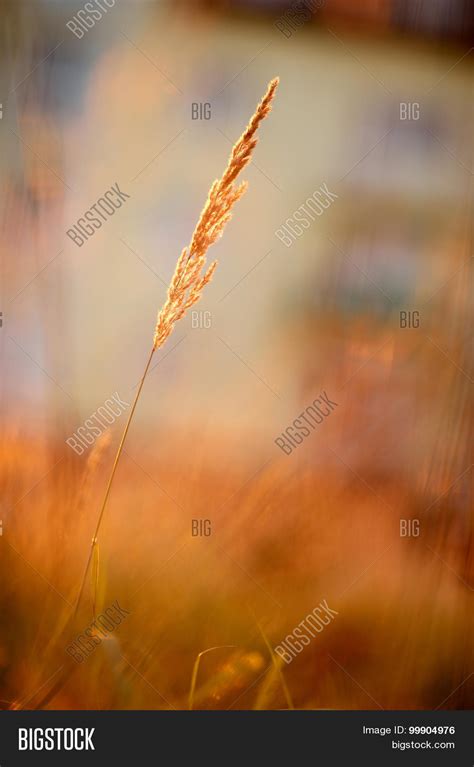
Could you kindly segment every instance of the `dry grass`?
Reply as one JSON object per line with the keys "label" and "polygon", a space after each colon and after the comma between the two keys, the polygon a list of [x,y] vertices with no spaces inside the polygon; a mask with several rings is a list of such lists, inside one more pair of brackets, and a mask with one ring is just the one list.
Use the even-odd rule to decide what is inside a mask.
{"label": "dry grass", "polygon": [[212,262],[205,273],[201,276],[206,263],[206,253],[221,235],[226,224],[230,220],[232,208],[245,192],[247,187],[246,181],[236,187],[235,180],[249,162],[257,142],[256,132],[261,122],[269,113],[278,83],[278,78],[274,78],[269,84],[266,92],[245,130],[233,148],[226,168],[220,180],[214,181],[188,248],[184,248],[178,261],[168,292],[168,297],[158,316],[153,341],[154,350],[163,345],[173,329],[176,322],[183,317],[188,309],[199,300],[203,289],[210,281],[217,265],[217,261]]}
{"label": "dry grass", "polygon": [[155,351],[164,344],[171,333],[175,324],[185,315],[186,311],[200,299],[204,288],[211,280],[218,261],[213,262],[203,275],[207,252],[222,234],[226,223],[230,220],[232,207],[244,193],[247,188],[245,182],[237,187],[234,182],[250,160],[257,143],[256,132],[261,122],[269,114],[279,79],[275,78],[270,81],[264,96],[258,105],[245,130],[233,148],[226,168],[220,180],[214,181],[188,248],[184,248],[178,260],[168,291],[167,300],[158,314],[151,350],[132,405],[115,457],[96,524],[87,561],[72,616],[73,621],[77,615],[91,564],[97,562],[93,582],[93,611],[95,615],[96,594],[98,587],[98,537],[117,468],[129,430]]}
{"label": "dry grass", "polygon": [[[76,624],[60,643],[52,641],[69,616],[90,534],[92,510],[104,487],[101,473],[64,448],[54,447],[60,462],[17,506],[5,522],[1,546],[2,611],[5,627],[0,644],[2,706],[48,706],[56,708],[189,708],[192,675],[197,656],[209,648],[224,645],[236,646],[201,655],[191,697],[192,708],[286,708],[289,704],[259,625],[273,647],[323,598],[340,614],[282,673],[295,708],[436,708],[472,707],[472,678],[462,685],[473,665],[469,637],[471,593],[455,572],[467,579],[463,543],[434,527],[429,537],[418,542],[398,537],[399,516],[417,515],[417,499],[397,482],[375,484],[375,489],[396,511],[392,516],[375,495],[349,472],[310,468],[303,460],[277,459],[245,485],[252,472],[248,466],[222,469],[230,447],[216,437],[201,445],[207,462],[198,469],[199,457],[185,450],[198,436],[188,433],[174,443],[168,434],[166,457],[140,447],[140,463],[166,494],[125,455],[117,480],[113,514],[106,516],[101,552],[101,592],[98,608],[117,599],[132,615],[82,665],[71,664],[69,677],[58,671],[67,661],[65,645],[91,622],[91,599],[85,599]],[[8,459],[2,470],[2,498],[12,504],[51,468],[51,442],[34,444],[16,438],[5,442]],[[191,517],[212,516],[214,533],[209,539],[191,538]],[[59,677],[62,683],[53,698],[44,694]],[[82,484],[84,491],[80,510],[73,490]],[[426,540],[444,562],[424,546]],[[449,519],[449,503],[442,512]],[[102,454],[104,468],[110,455]]]}

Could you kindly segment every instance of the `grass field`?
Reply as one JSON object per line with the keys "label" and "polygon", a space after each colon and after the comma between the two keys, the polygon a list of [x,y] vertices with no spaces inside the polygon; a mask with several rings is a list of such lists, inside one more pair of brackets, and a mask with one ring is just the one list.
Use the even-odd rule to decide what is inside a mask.
{"label": "grass field", "polygon": [[[465,681],[472,660],[469,562],[465,536],[450,523],[449,503],[439,506],[438,516],[419,539],[399,536],[399,519],[420,516],[418,500],[394,483],[332,470],[319,472],[298,457],[277,456],[260,469],[225,465],[226,445],[210,440],[192,455],[185,454],[185,443],[196,444],[195,435],[186,434],[159,459],[151,445],[137,456],[133,434],[116,479],[100,540],[98,573],[91,572],[74,626],[65,626],[76,598],[116,438],[96,445],[84,462],[66,446],[35,443],[10,434],[2,462],[2,496],[10,510],[4,520],[1,547],[2,613],[5,621],[0,648],[2,707],[38,705],[52,684],[68,672],[54,698],[41,704],[56,708],[187,708],[194,664],[204,649],[225,646],[201,656],[193,696],[193,708],[287,708],[282,672],[295,708],[460,708],[472,706],[472,678]],[[81,663],[72,662],[65,647],[93,621],[93,578],[98,579],[96,614],[116,600],[130,615]],[[274,648],[323,598],[339,614],[289,665],[274,661],[265,640]],[[192,536],[194,518],[212,520],[211,536]]]}

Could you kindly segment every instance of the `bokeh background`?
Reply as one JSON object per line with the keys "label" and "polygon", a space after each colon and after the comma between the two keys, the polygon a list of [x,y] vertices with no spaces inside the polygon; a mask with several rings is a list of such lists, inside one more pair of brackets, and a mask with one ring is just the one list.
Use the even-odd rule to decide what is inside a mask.
{"label": "bokeh background", "polygon": [[[324,598],[340,615],[282,672],[295,708],[468,708],[473,706],[472,593],[474,576],[470,423],[472,416],[473,10],[467,0],[318,2],[303,23],[284,2],[155,2],[118,0],[79,40],[65,25],[82,7],[71,0],[2,2],[1,78],[1,363],[2,431],[0,568],[3,627],[0,642],[1,707],[124,708],[186,708],[193,665],[200,652],[225,645],[201,658],[194,705],[203,708],[281,708],[289,701],[270,651]],[[131,403],[151,344],[154,323],[179,252],[188,241],[208,192],[272,76],[281,81],[273,111],[261,128],[259,145],[246,174],[250,187],[213,254],[220,265],[195,314],[182,321],[156,359],[136,412],[100,536],[99,592],[102,606],[117,599],[132,613],[117,632],[49,694],[65,662],[64,624],[76,597],[98,511],[125,415],[80,456],[64,442],[115,392]],[[280,451],[273,440],[324,390],[339,406],[290,456]],[[65,233],[115,181],[131,198],[79,249]],[[275,233],[323,183],[338,199],[287,248]],[[76,634],[91,621],[93,585],[88,582]],[[192,519],[210,519],[212,535],[192,537]],[[210,104],[210,119],[192,119],[195,104]],[[400,312],[419,312],[417,327],[404,327]],[[415,521],[419,535],[401,536],[404,520]]]}

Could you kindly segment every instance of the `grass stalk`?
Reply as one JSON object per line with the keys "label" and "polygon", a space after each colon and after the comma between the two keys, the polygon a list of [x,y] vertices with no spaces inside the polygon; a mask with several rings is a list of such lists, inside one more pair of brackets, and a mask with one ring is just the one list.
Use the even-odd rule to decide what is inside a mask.
{"label": "grass stalk", "polygon": [[215,260],[205,271],[207,250],[218,240],[231,216],[231,209],[245,192],[247,187],[246,182],[237,186],[234,181],[250,160],[257,141],[256,133],[261,121],[269,114],[279,78],[274,78],[269,84],[266,92],[242,135],[233,147],[227,166],[221,179],[214,181],[188,248],[184,248],[177,262],[175,271],[169,286],[167,299],[158,315],[153,340],[153,345],[140,382],[119,444],[98,517],[79,591],[71,618],[71,623],[76,618],[84,590],[102,522],[116,472],[123,448],[155,350],[164,344],[171,333],[177,321],[183,317],[188,309],[200,299],[203,289],[211,280],[217,265]]}
{"label": "grass stalk", "polygon": [[[89,569],[94,554],[94,550],[98,543],[98,537],[101,525],[117,468],[129,430],[148,371],[150,367],[155,350],[154,346],[151,351],[139,384],[137,390],[115,457],[100,510],[98,516],[92,541],[86,565],[71,620],[73,621],[77,614],[86,582]],[[94,596],[94,603],[96,601]]]}

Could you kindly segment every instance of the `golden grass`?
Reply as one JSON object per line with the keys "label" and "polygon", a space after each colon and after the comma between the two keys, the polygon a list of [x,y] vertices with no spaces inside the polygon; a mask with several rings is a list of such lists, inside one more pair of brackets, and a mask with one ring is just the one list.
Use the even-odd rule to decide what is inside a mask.
{"label": "golden grass", "polygon": [[[269,114],[279,79],[275,78],[270,81],[264,96],[258,105],[245,130],[232,149],[227,166],[220,180],[215,180],[209,192],[208,197],[190,242],[189,248],[184,248],[178,260],[168,291],[167,299],[158,314],[151,351],[142,376],[120,441],[97,520],[86,565],[72,616],[72,620],[76,617],[84,590],[90,566],[94,558],[98,563],[98,536],[121,454],[153,356],[156,350],[163,345],[171,333],[176,322],[185,316],[186,311],[200,299],[203,289],[210,282],[218,262],[213,262],[203,274],[208,249],[218,240],[231,216],[232,207],[244,193],[247,187],[246,182],[237,187],[234,182],[250,160],[257,143],[256,132],[263,119]],[[93,583],[94,594],[93,601],[95,611],[96,595],[98,584],[98,565]]]}
{"label": "golden grass", "polygon": [[207,200],[193,234],[188,248],[184,248],[179,258],[169,287],[167,300],[158,315],[153,341],[153,351],[162,346],[172,331],[175,323],[184,316],[187,310],[198,301],[204,288],[210,281],[217,265],[217,261],[212,262],[206,272],[201,276],[206,263],[206,253],[222,234],[226,223],[230,220],[232,208],[245,192],[247,187],[246,181],[237,187],[234,182],[250,160],[257,141],[256,132],[261,122],[269,113],[279,80],[275,77],[269,84],[266,93],[258,106],[247,127],[233,148],[226,168],[220,180],[215,180],[209,192]]}
{"label": "golden grass", "polygon": [[[183,512],[150,481],[136,481],[144,474],[126,458],[117,479],[114,514],[109,516],[101,552],[102,580],[107,585],[102,604],[117,600],[132,613],[111,638],[65,678],[63,670],[54,676],[66,662],[65,646],[91,622],[88,614],[61,643],[51,641],[70,609],[59,593],[71,602],[76,592],[83,552],[89,539],[93,501],[102,493],[100,470],[87,481],[80,513],[74,491],[91,469],[63,445],[62,463],[16,506],[14,517],[6,520],[1,545],[2,612],[4,629],[0,641],[0,697],[8,706],[65,708],[188,708],[193,675],[192,709],[286,708],[290,705],[267,646],[275,647],[323,597],[340,616],[289,665],[280,667],[295,708],[422,708],[455,708],[472,706],[472,679],[463,684],[473,664],[469,637],[471,593],[458,576],[470,580],[464,564],[468,548],[434,522],[421,541],[398,536],[399,517],[417,516],[420,504],[397,479],[374,485],[377,492],[391,504],[394,514],[348,470],[308,467],[304,460],[289,461],[283,455],[246,485],[251,469],[226,460],[233,445],[216,436],[201,443],[206,462],[184,448],[198,436],[185,432],[179,440],[166,433],[167,453],[158,457],[150,439],[148,448],[140,447],[140,462],[182,506]],[[1,472],[2,498],[18,498],[46,473],[51,443],[26,443],[18,437],[3,444],[9,458]],[[203,540],[191,539],[188,516],[200,516],[200,503],[212,517],[218,535]],[[206,648],[233,644],[237,648],[205,653]],[[184,486],[183,477],[194,475],[191,489]]]}

